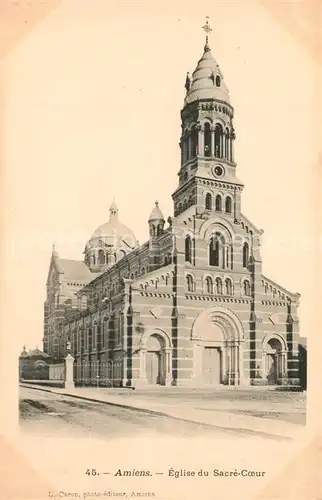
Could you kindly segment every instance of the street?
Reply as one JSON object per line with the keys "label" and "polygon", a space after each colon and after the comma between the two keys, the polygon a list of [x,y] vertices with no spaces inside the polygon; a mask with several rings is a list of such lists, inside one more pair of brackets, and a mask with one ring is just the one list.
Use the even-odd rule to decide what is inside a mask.
{"label": "street", "polygon": [[[223,493],[233,499],[238,486],[238,498],[248,498],[278,474],[297,453],[300,445],[291,435],[298,436],[304,427],[305,417],[305,396],[300,394],[284,394],[261,391],[182,391],[138,391],[124,392],[120,390],[74,389],[77,396],[20,386],[20,425],[21,429],[19,450],[41,477],[48,477],[52,485],[48,487],[48,491],[78,492],[81,498],[84,491],[91,494],[109,492],[154,491],[159,494],[169,493],[176,484],[181,498],[189,498],[189,491],[195,499],[199,490],[208,488],[216,492],[216,496],[223,498]],[[215,470],[225,471],[248,470],[265,472],[265,476],[243,478],[235,482],[230,478],[210,477],[176,478],[170,470],[179,471],[192,470],[196,471]],[[119,472],[135,470],[151,471],[152,476],[120,478]],[[85,400],[89,397],[110,400],[116,404]],[[86,472],[94,470],[94,477]],[[155,413],[149,413],[146,408],[152,409]],[[125,408],[121,404],[134,406]]]}
{"label": "street", "polygon": [[[249,436],[273,439],[287,438],[288,431],[295,430],[305,423],[305,400],[302,395],[277,393],[241,392],[236,393],[221,391],[210,393],[153,394],[147,392],[143,394],[130,392],[123,394],[106,392],[94,389],[79,389],[76,394],[83,395],[84,399],[64,394],[20,386],[20,423],[22,430],[51,435],[59,435],[115,438],[129,436],[165,435],[180,437],[196,437],[205,436],[229,437],[234,436],[244,437]],[[86,400],[86,396],[95,399],[105,397],[116,405]]]}
{"label": "street", "polygon": [[[153,432],[184,437],[196,437],[200,432],[210,434],[221,433],[226,430],[208,424],[204,424],[168,417],[158,416],[144,412],[112,406],[102,403],[91,402],[57,394],[20,387],[20,424],[22,429],[28,431],[34,431],[40,434],[56,433],[86,437],[102,436],[109,437],[123,437],[127,435],[144,435]],[[226,431],[231,433],[230,428]]]}

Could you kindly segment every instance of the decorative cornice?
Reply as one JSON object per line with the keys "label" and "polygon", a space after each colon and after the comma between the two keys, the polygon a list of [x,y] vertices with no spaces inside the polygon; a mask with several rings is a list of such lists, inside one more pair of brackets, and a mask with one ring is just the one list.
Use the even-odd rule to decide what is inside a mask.
{"label": "decorative cornice", "polygon": [[243,185],[242,184],[234,183],[230,183],[223,181],[222,182],[209,179],[201,178],[196,176],[195,178],[198,185],[199,184],[200,184],[208,186],[221,188],[234,190],[241,191],[242,191],[243,187]]}
{"label": "decorative cornice", "polygon": [[267,300],[262,300],[261,303],[262,305],[267,306],[281,306],[285,307],[286,306],[286,302],[282,302]]}
{"label": "decorative cornice", "polygon": [[222,112],[231,118],[235,117],[234,116],[234,110],[233,106],[226,102],[218,99],[201,99],[197,101],[194,101],[184,106],[184,107],[181,111],[181,115],[182,119],[187,117],[197,110],[213,110],[218,112]]}
{"label": "decorative cornice", "polygon": [[146,297],[150,297],[167,298],[174,298],[174,294],[172,293],[158,293],[146,292],[140,291],[140,295]]}
{"label": "decorative cornice", "polygon": [[198,300],[215,302],[238,303],[249,304],[253,301],[250,299],[239,299],[231,297],[210,296],[208,295],[195,295],[185,294],[185,298],[187,299],[194,300]]}

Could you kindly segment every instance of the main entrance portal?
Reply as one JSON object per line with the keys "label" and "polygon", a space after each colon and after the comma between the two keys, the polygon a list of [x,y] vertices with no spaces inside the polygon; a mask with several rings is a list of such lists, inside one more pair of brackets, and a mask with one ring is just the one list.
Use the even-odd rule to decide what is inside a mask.
{"label": "main entrance portal", "polygon": [[219,348],[213,347],[205,347],[203,350],[203,372],[204,384],[217,385],[221,383],[221,353]]}
{"label": "main entrance portal", "polygon": [[216,386],[221,384],[234,385],[238,385],[242,383],[243,375],[243,342],[244,338],[242,325],[239,319],[231,310],[218,307],[205,311],[198,316],[194,323],[192,331],[193,351],[193,378],[197,384]]}

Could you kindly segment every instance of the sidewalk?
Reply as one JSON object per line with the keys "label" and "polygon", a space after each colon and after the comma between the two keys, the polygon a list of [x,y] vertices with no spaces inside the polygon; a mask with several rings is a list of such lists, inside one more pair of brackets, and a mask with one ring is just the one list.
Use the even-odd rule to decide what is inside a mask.
{"label": "sidewalk", "polygon": [[245,434],[274,439],[295,439],[305,430],[304,426],[276,419],[236,413],[237,407],[229,402],[214,400],[199,399],[194,401],[183,399],[183,394],[169,398],[164,393],[157,397],[145,397],[132,391],[122,394],[118,391],[113,392],[107,389],[85,388],[64,389],[30,385],[22,383],[21,386],[53,393],[121,407],[170,417],[218,427],[228,431],[234,431]]}

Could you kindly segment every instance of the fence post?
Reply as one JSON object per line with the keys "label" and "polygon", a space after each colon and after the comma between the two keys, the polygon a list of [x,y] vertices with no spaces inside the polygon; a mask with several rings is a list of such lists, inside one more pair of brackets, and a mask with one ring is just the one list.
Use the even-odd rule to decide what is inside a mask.
{"label": "fence post", "polygon": [[65,389],[73,389],[74,387],[74,375],[73,368],[74,362],[74,358],[70,353],[66,356],[65,361]]}

